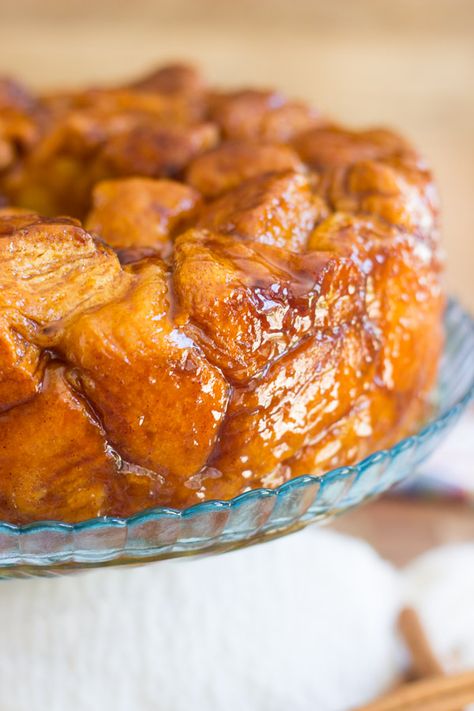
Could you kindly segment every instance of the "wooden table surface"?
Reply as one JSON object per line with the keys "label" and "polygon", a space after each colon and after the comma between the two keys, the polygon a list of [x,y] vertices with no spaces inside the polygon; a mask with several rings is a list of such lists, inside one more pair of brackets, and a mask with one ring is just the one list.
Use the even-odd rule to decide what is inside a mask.
{"label": "wooden table surface", "polygon": [[367,540],[382,556],[398,566],[403,566],[430,549],[442,545],[474,541],[474,513],[472,508],[461,504],[423,501],[411,501],[403,499],[384,497],[345,514],[330,524],[331,528],[346,534]]}

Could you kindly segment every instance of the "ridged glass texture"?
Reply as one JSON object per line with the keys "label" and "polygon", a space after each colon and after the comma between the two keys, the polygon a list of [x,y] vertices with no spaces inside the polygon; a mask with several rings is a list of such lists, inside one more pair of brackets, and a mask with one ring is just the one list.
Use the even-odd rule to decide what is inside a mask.
{"label": "ridged glass texture", "polygon": [[311,522],[321,522],[345,511],[385,491],[405,478],[430,454],[453,425],[474,395],[474,320],[454,301],[450,301],[445,314],[446,341],[433,418],[417,434],[401,441],[391,449],[378,451],[356,465],[333,470],[322,476],[300,476],[273,490],[259,489],[245,493],[229,501],[204,502],[181,511],[164,508],[151,509],[127,519],[115,518],[102,518],[71,525],[50,521],[22,526],[0,523],[0,577],[26,577],[34,575],[53,575],[99,566],[138,563],[181,556],[220,552],[264,541],[297,529]]}

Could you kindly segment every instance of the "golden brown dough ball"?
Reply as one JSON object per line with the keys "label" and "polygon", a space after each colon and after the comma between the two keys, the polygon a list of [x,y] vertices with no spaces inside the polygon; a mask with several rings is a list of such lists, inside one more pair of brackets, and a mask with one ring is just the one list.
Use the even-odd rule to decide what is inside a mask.
{"label": "golden brown dough ball", "polygon": [[173,248],[172,236],[187,224],[196,216],[201,200],[199,193],[191,188],[175,181],[144,178],[129,178],[105,181],[98,183],[93,190],[92,209],[86,220],[87,229],[99,235],[110,245],[119,250],[147,248],[164,256],[170,255]]}

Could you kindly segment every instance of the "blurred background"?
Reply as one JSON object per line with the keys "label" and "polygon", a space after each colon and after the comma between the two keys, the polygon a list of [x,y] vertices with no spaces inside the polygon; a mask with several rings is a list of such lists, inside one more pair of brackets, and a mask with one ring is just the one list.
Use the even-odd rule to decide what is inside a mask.
{"label": "blurred background", "polygon": [[447,276],[450,290],[474,309],[474,220],[473,197],[474,175],[474,3],[470,0],[242,0],[122,0],[98,0],[92,4],[80,0],[0,0],[0,72],[14,74],[38,88],[119,79],[145,71],[163,59],[189,59],[201,65],[210,81],[230,85],[255,84],[275,86],[296,97],[308,99],[323,110],[353,125],[390,124],[401,130],[423,150],[433,165],[441,188],[444,210],[444,242],[448,265]]}

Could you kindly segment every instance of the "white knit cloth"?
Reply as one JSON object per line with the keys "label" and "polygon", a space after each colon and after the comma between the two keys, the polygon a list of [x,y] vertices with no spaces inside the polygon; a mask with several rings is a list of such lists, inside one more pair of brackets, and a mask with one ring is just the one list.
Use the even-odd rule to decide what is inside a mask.
{"label": "white knit cloth", "polygon": [[446,669],[453,672],[464,669],[474,669],[474,542],[441,547],[424,555],[410,565],[404,573],[405,594],[408,602],[416,607],[427,631],[436,654],[441,658]]}
{"label": "white knit cloth", "polygon": [[398,575],[366,544],[334,533],[313,528],[277,541],[238,552],[200,560],[167,562],[134,569],[113,569],[63,578],[13,581],[0,583],[0,709],[6,711],[254,711],[342,711],[370,699],[391,684],[397,672],[397,645],[393,629],[399,603]]}

